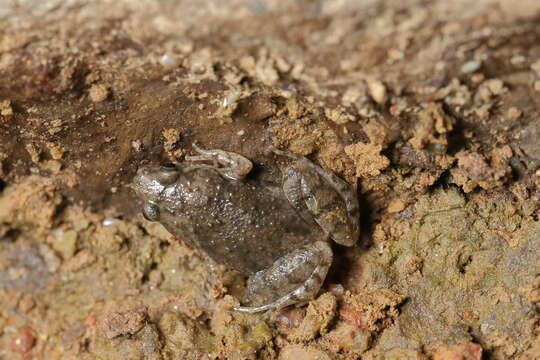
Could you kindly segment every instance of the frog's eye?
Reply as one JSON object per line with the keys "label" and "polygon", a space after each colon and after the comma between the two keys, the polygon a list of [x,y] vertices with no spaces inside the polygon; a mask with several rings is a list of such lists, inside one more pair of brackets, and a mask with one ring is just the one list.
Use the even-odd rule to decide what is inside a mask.
{"label": "frog's eye", "polygon": [[168,185],[173,183],[177,180],[178,176],[178,172],[176,168],[175,164],[168,162],[166,163],[161,164],[161,170],[159,173],[159,182],[164,185]]}
{"label": "frog's eye", "polygon": [[165,162],[161,164],[161,167],[165,170],[177,169],[176,168],[176,167],[174,163],[170,162]]}
{"label": "frog's eye", "polygon": [[148,202],[144,204],[142,212],[144,218],[149,221],[157,221],[159,218],[159,209],[155,204]]}

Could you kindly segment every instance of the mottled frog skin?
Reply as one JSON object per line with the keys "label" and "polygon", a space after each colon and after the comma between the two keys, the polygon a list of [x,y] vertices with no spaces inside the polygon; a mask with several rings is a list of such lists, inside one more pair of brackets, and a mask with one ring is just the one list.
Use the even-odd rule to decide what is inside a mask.
{"label": "mottled frog skin", "polygon": [[203,150],[193,146],[199,155],[187,157],[182,163],[143,167],[139,169],[133,181],[133,189],[144,202],[143,215],[147,220],[160,222],[167,230],[193,247],[206,253],[215,261],[248,275],[247,300],[253,307],[237,307],[237,311],[254,312],[277,308],[310,300],[315,297],[321,286],[332,261],[332,251],[329,244],[330,238],[342,245],[352,246],[358,238],[358,203],[356,195],[350,186],[332,173],[314,164],[306,158],[276,150],[276,154],[290,158],[290,164],[282,170],[282,186],[269,186],[249,177],[253,165],[250,160],[238,154],[221,150]]}

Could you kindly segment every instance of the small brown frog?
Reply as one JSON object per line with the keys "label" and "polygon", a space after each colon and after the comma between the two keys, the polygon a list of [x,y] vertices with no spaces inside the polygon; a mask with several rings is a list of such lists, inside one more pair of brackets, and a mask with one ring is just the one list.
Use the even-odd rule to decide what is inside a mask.
{"label": "small brown frog", "polygon": [[171,163],[140,168],[133,181],[133,188],[144,202],[143,215],[148,221],[158,221],[170,232],[192,246],[206,253],[215,261],[249,275],[246,298],[253,307],[239,307],[234,310],[249,312],[255,312],[278,308],[313,299],[319,290],[331,264],[333,255],[329,242],[330,238],[342,245],[351,246],[356,242],[359,232],[359,208],[356,194],[348,184],[331,172],[316,165],[306,158],[277,150],[273,152],[293,159],[283,170],[282,186],[272,186],[250,178],[249,174],[252,169],[252,162],[241,155],[221,150],[205,150],[193,146],[199,155],[186,157],[184,162],[175,164]]}

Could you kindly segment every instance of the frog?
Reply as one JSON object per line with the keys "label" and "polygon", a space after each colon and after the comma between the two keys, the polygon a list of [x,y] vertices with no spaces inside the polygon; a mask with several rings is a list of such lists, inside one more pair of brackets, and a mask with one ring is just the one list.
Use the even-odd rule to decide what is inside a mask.
{"label": "frog", "polygon": [[353,247],[359,236],[359,205],[356,193],[352,186],[329,170],[320,166],[303,156],[272,148],[271,154],[288,159],[280,168],[281,178],[274,182],[260,181],[253,173],[253,162],[239,153],[217,149],[204,149],[193,144],[195,154],[186,156],[182,162],[143,166],[138,169],[132,183],[132,188],[143,203],[142,214],[146,220],[159,222],[173,235],[206,255],[217,263],[238,271],[248,277],[244,302],[249,304],[235,307],[236,311],[252,313],[279,309],[289,305],[305,303],[315,298],[322,286],[333,259],[331,240],[340,245]]}

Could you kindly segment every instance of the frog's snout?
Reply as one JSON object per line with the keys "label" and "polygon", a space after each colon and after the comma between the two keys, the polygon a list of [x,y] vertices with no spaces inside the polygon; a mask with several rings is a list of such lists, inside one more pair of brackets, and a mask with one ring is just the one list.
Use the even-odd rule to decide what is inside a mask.
{"label": "frog's snout", "polygon": [[165,187],[161,182],[157,172],[151,168],[143,167],[139,168],[132,182],[132,187],[136,194],[145,200],[152,200],[156,199]]}

